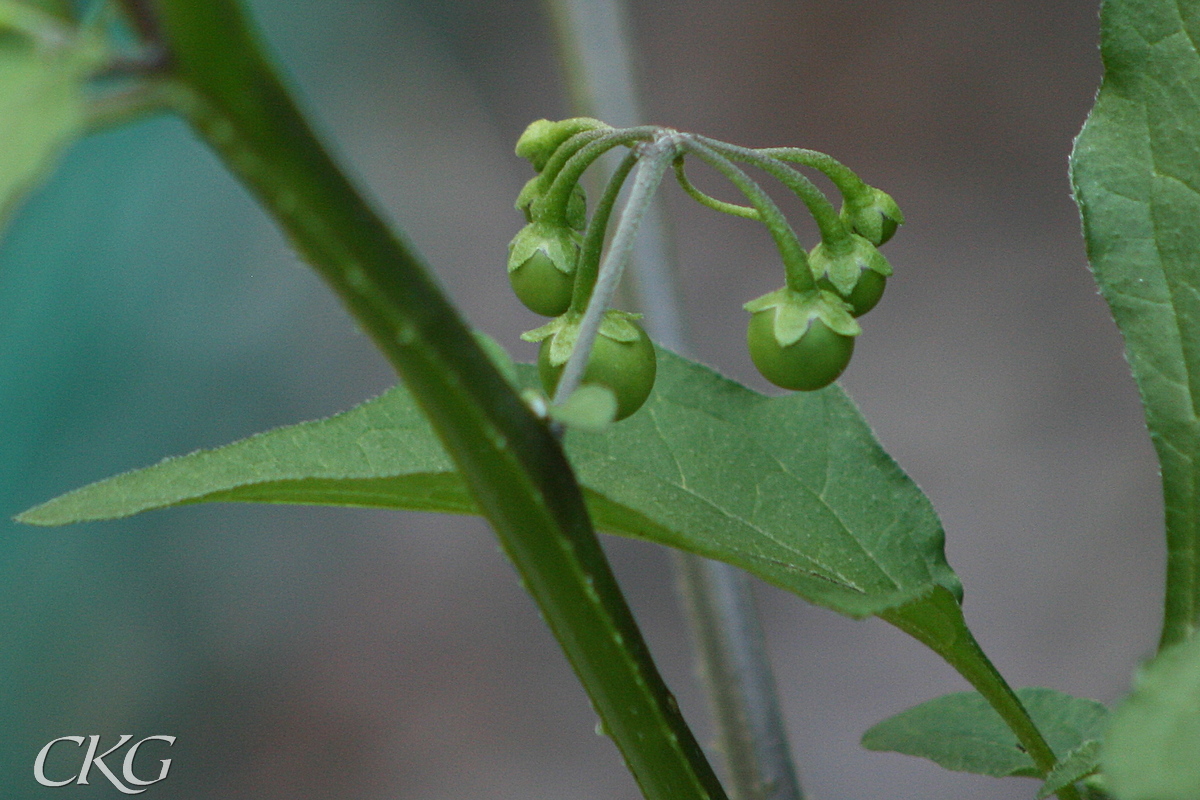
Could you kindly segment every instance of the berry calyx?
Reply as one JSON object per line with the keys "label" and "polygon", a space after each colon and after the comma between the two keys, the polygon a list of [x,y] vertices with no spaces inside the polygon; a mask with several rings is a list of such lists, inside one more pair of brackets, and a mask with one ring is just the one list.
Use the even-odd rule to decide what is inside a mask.
{"label": "berry calyx", "polygon": [[886,279],[894,272],[886,259],[866,238],[852,233],[842,244],[832,246],[825,242],[819,243],[808,255],[809,265],[819,288],[833,292],[849,304],[851,315],[858,317],[870,311],[880,300],[886,285]]}
{"label": "berry calyx", "polygon": [[840,216],[844,223],[875,246],[879,246],[891,239],[900,224],[904,224],[904,216],[896,202],[890,195],[876,188],[867,186],[865,191],[846,197]]}

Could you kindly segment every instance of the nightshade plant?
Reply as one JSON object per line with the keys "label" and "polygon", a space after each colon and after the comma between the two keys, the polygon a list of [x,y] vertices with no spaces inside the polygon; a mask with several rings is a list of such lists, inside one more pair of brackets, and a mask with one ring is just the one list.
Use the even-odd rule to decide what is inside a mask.
{"label": "nightshade plant", "polygon": [[[512,364],[496,344],[467,330],[404,238],[384,224],[331,160],[284,89],[235,0],[124,0],[118,14],[78,20],[67,6],[48,1],[0,0],[0,212],[8,213],[74,137],[155,110],[181,114],[263,204],[394,365],[404,384],[344,414],[267,433],[89,485],[25,512],[18,519],[35,526],[114,518],[180,504],[217,501],[362,506],[484,514],[560,643],[644,794],[653,800],[724,797],[724,790],[659,677],[596,539],[593,526],[731,563],[812,603],[855,618],[877,616],[918,639],[960,672],[976,691],[944,695],[880,723],[864,734],[865,747],[921,755],[951,769],[1041,780],[1040,796],[1184,800],[1200,797],[1200,643],[1194,635],[1200,610],[1200,422],[1200,198],[1200,4],[1147,0],[1107,0],[1103,7],[1104,84],[1072,157],[1072,178],[1095,276],[1122,332],[1162,468],[1168,547],[1166,600],[1160,651],[1116,710],[1045,688],[1010,689],[962,619],[962,587],[943,557],[943,530],[926,497],[883,451],[850,400],[832,382],[850,360],[860,318],[878,302],[892,270],[878,251],[904,220],[894,200],[827,155],[796,148],[750,149],[656,126],[616,129],[588,118],[532,123],[515,148],[537,171],[516,202],[529,223],[510,244],[508,268],[514,291],[530,309],[555,319],[526,336],[543,344],[538,367]],[[781,255],[784,287],[747,303],[751,358],[769,381],[800,392],[767,398],[650,343],[633,315],[608,308],[647,202],[672,167],[683,190],[706,206],[765,224]],[[821,239],[807,252],[771,197],[742,167],[759,170],[797,195],[815,221]],[[747,199],[744,205],[715,199],[692,185],[684,170],[689,157],[711,164]],[[589,214],[578,180],[597,158],[618,146],[628,151]],[[826,175],[842,195],[840,212],[794,164]],[[610,226],[625,180],[633,177],[618,220]],[[765,796],[764,790],[734,785],[737,797]]]}

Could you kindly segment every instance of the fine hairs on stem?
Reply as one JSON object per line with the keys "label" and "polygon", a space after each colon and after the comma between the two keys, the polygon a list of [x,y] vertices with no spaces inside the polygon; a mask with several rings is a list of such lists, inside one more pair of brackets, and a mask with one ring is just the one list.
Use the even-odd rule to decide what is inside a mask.
{"label": "fine hairs on stem", "polygon": [[601,263],[597,280],[590,301],[582,319],[576,344],[565,366],[553,399],[556,404],[564,402],[580,385],[588,359],[605,312],[611,302],[622,273],[630,258],[640,222],[663,176],[678,153],[680,146],[679,135],[672,131],[663,131],[651,142],[640,145],[641,155],[626,204],[623,208],[610,246]]}

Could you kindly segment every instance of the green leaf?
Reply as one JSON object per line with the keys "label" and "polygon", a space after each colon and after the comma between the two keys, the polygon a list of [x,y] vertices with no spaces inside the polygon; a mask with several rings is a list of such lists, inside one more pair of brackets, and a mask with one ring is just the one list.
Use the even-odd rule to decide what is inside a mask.
{"label": "green leaf", "polygon": [[38,183],[54,164],[64,148],[84,131],[86,104],[85,83],[107,56],[103,44],[91,35],[73,30],[56,17],[28,3],[0,2],[0,230],[25,195]]}
{"label": "green leaf", "polygon": [[1200,639],[1194,638],[1188,642],[1163,651],[1137,678],[1134,691],[1114,712],[1111,727],[1105,740],[1101,758],[1107,790],[1121,800],[1194,800],[1200,796]]}
{"label": "green leaf", "polygon": [[1036,797],[1041,800],[1078,781],[1096,772],[1099,764],[1101,742],[1097,739],[1089,739],[1065,755],[1047,777]]}
{"label": "green leaf", "polygon": [[1128,360],[1142,396],[1147,422],[1162,467],[1168,544],[1167,602],[1163,644],[1185,639],[1200,610],[1200,514],[1197,507],[1198,443],[1197,405],[1200,400],[1200,188],[1200,103],[1200,55],[1195,44],[1200,37],[1200,6],[1173,0],[1106,0],[1102,15],[1102,53],[1107,71],[1094,108],[1077,141],[1072,158],[1072,180],[1082,216],[1089,258],[1100,288],[1125,339]]}
{"label": "green leaf", "polygon": [[[662,350],[655,392],[641,411],[602,433],[571,431],[564,438],[568,455],[585,490],[597,526],[610,532],[647,539],[732,563],[815,603],[855,617],[867,616],[929,595],[939,585],[958,597],[962,588],[943,557],[943,531],[927,499],[882,450],[851,401],[838,388],[768,398]],[[85,487],[22,514],[18,520],[40,526],[121,517],[150,509],[207,501],[327,504],[474,513],[474,505],[421,414],[404,389],[397,387],[379,398],[331,419],[276,430],[212,451],[195,453]],[[522,367],[524,383],[535,384],[535,369]]]}
{"label": "green leaf", "polygon": [[591,431],[602,432],[614,423],[618,406],[615,394],[606,387],[598,385],[581,385],[561,406],[551,406],[548,410],[550,418],[567,426]]}
{"label": "green leaf", "polygon": [[[976,692],[961,692],[947,695],[928,701],[878,723],[864,734],[861,742],[865,748],[878,751],[891,751],[927,758],[947,769],[999,777],[1040,775],[1034,763],[999,715],[982,695]],[[1055,753],[1067,754],[1090,739],[1099,738],[1108,715],[1106,707],[1096,701],[1078,698],[1045,688],[1024,688],[1016,691],[1019,698]]]}

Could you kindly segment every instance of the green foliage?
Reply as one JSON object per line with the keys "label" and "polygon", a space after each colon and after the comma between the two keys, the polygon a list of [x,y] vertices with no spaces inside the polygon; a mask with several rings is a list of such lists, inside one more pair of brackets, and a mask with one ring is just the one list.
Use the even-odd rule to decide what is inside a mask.
{"label": "green foliage", "polygon": [[[864,734],[861,744],[870,750],[891,751],[927,758],[948,769],[994,776],[1036,776],[1040,774],[1031,758],[986,698],[976,692],[962,692],[942,696],[913,707],[875,725]],[[1019,698],[1055,753],[1068,754],[1088,741],[1100,737],[1109,711],[1099,702],[1074,697],[1047,688],[1026,688],[1016,691]]]}
{"label": "green foliage", "polygon": [[64,148],[84,131],[87,81],[108,55],[99,38],[72,30],[59,18],[26,3],[0,1],[0,171],[0,231],[20,201],[55,163]]}
{"label": "green foliage", "polygon": [[[813,602],[857,618],[914,600],[940,585],[960,593],[959,582],[943,558],[943,531],[927,499],[882,450],[854,406],[839,389],[768,398],[662,350],[655,393],[640,412],[600,434],[571,431],[566,438],[567,451],[587,495],[597,526],[614,533],[648,539],[733,563]],[[275,430],[217,450],[192,454],[88,486],[24,513],[20,521],[44,525],[120,517],[150,509],[204,501],[295,503],[400,508],[475,514],[474,504],[409,393],[399,386],[379,398],[331,419]],[[536,378],[526,366],[522,381],[532,386]]]}
{"label": "green foliage", "polygon": [[1197,410],[1200,399],[1200,272],[1195,268],[1200,254],[1200,119],[1200,57],[1195,44],[1200,34],[1200,11],[1194,3],[1181,4],[1171,0],[1109,0],[1102,14],[1102,52],[1107,72],[1095,106],[1078,139],[1072,159],[1072,177],[1083,220],[1089,258],[1101,290],[1124,337],[1130,365],[1142,396],[1148,425],[1161,466],[1166,512],[1169,563],[1164,645],[1187,638],[1200,610],[1200,512]]}
{"label": "green foliage", "polygon": [[1136,678],[1134,691],[1114,712],[1111,728],[1104,742],[1102,758],[1107,789],[1121,800],[1193,800],[1200,795],[1200,639],[1195,639],[1164,651]]}
{"label": "green foliage", "polygon": [[1099,767],[1101,741],[1097,739],[1088,739],[1063,757],[1046,779],[1037,796],[1041,800],[1082,779],[1095,773]]}
{"label": "green foliage", "polygon": [[[594,289],[609,214],[634,160],[652,151],[664,170],[674,158],[683,188],[707,206],[765,223],[781,253],[787,286],[750,303],[750,347],[755,366],[780,387],[818,391],[769,399],[673,354],[661,352],[656,385],[652,344],[633,321],[611,311],[593,355],[611,370],[545,413],[566,426],[566,465],[552,432],[520,403],[509,382],[535,396],[536,368],[517,365],[491,340],[473,341],[401,238],[391,233],[334,165],[278,82],[234,0],[154,0],[141,7],[166,58],[137,67],[180,88],[178,108],[276,217],[299,249],[336,290],[408,383],[341,415],[270,432],[212,451],[195,453],[78,489],[18,517],[40,526],[121,517],[151,509],[217,501],[354,506],[486,514],[597,704],[597,710],[649,797],[720,797],[720,788],[653,667],[596,542],[579,488],[598,527],[732,563],[804,599],[853,617],[880,615],[934,649],[981,691],[941,696],[881,722],[863,736],[864,747],[918,755],[950,769],[994,776],[1042,776],[1040,796],[1075,797],[1074,782],[1093,775],[1120,800],[1193,800],[1200,795],[1200,640],[1192,638],[1200,613],[1200,178],[1200,4],[1158,0],[1105,0],[1103,16],[1104,85],[1072,156],[1072,178],[1097,281],[1123,335],[1162,469],[1168,541],[1167,599],[1161,652],[1111,719],[1104,705],[1039,687],[1012,692],[980,650],[961,616],[961,586],[943,557],[943,531],[927,499],[884,452],[851,402],[838,388],[827,388],[850,360],[860,315],[876,303],[892,270],[876,249],[904,220],[894,201],[824,154],[789,148],[755,151],[660,128],[612,129],[596,120],[536,121],[515,150],[543,172],[516,201],[531,222],[511,241],[508,268],[515,292],[530,309],[550,317],[568,313]],[[62,3],[0,0],[0,225],[89,121],[89,82],[111,58],[99,34],[73,27]],[[821,230],[822,242],[808,257],[781,211],[734,162],[762,168],[799,196]],[[590,163],[617,145],[632,150],[599,204],[580,255],[587,205],[577,181]],[[710,199],[685,181],[681,158],[690,152],[711,164],[746,194],[752,208]],[[580,331],[578,314],[541,327],[544,389],[552,389]],[[788,161],[823,171],[844,195],[841,216]],[[619,363],[613,354],[634,340],[645,359]]]}

